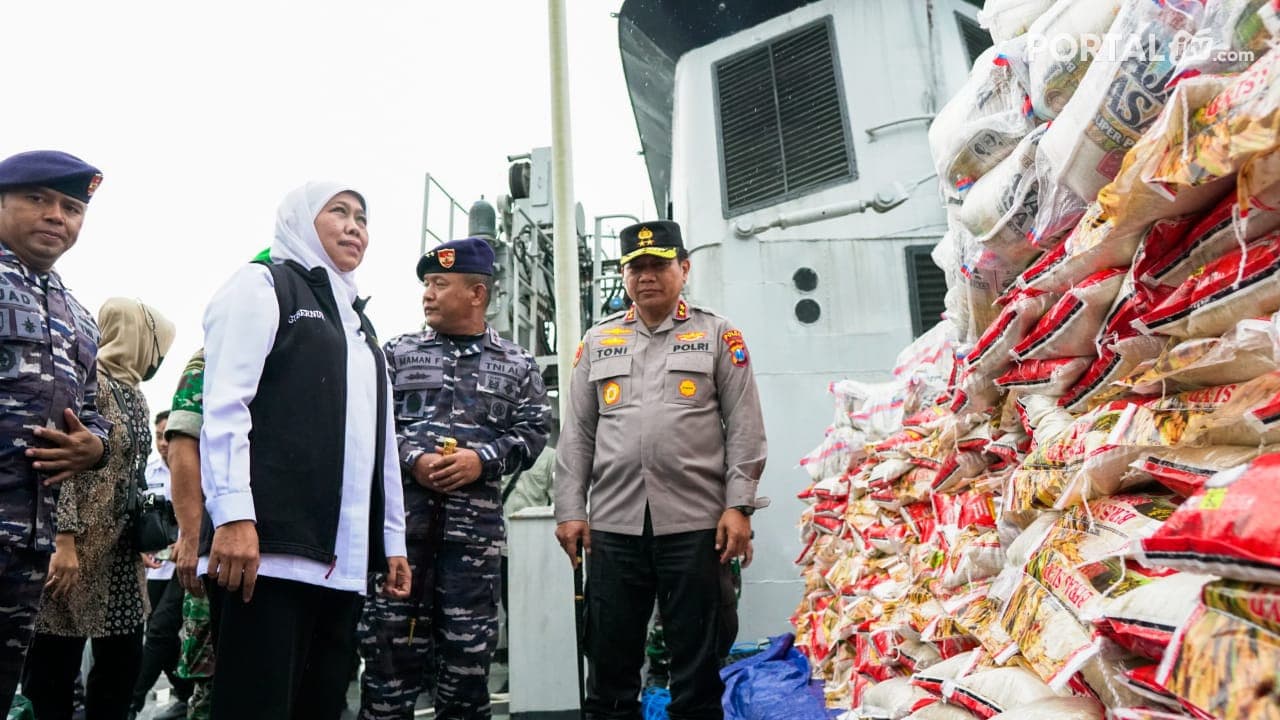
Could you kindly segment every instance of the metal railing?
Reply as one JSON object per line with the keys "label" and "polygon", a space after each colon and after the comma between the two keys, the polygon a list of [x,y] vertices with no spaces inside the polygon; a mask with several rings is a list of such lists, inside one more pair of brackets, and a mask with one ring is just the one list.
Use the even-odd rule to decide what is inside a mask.
{"label": "metal railing", "polygon": [[[455,221],[460,214],[465,224],[468,217],[468,209],[459,203],[429,172],[425,174],[424,193],[420,239],[419,257],[427,251],[428,235],[435,241],[433,246],[458,238],[455,234]],[[432,189],[434,185],[447,201],[448,225],[447,235],[443,237],[431,228],[430,215]]]}

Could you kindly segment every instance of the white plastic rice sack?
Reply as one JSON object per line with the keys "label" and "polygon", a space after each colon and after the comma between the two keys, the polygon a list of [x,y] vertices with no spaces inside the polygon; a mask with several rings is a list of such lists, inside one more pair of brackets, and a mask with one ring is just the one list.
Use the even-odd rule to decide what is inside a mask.
{"label": "white plastic rice sack", "polygon": [[931,124],[928,133],[930,148],[944,193],[951,197],[959,197],[980,178],[1011,153],[1020,141],[1035,126],[1024,91],[1012,66],[1012,62],[1022,63],[1020,58],[1012,59],[1002,54],[1002,47],[998,45],[982,53],[974,64],[969,79],[956,95],[945,105]]}
{"label": "white plastic rice sack", "polygon": [[1055,118],[1075,93],[1097,51],[1094,39],[1103,36],[1113,23],[1122,4],[1121,0],[1058,0],[1031,25],[1027,32],[1026,47],[1030,98],[1037,117],[1048,119]]}
{"label": "white plastic rice sack", "polygon": [[1013,264],[1028,263],[1041,251],[1027,240],[1038,210],[1038,178],[1034,170],[1037,145],[1045,130],[1043,126],[1031,131],[1019,144],[1012,153],[979,179],[965,195],[959,216],[960,220],[978,242],[1007,258]]}
{"label": "white plastic rice sack", "polygon": [[1122,286],[1127,272],[1118,268],[1110,268],[1094,273],[1066,291],[1058,301],[1013,350],[1014,358],[1020,361],[1070,357],[1092,357],[1097,355],[1096,339],[1103,322]]}
{"label": "white plastic rice sack", "polygon": [[829,390],[836,398],[837,422],[846,422],[856,430],[865,433],[869,440],[882,440],[901,428],[903,416],[903,386],[901,382],[869,383],[846,379],[832,383]]}
{"label": "white plastic rice sack", "polygon": [[977,15],[980,25],[988,31],[996,43],[1004,42],[1026,33],[1029,27],[1053,4],[1055,0],[987,0]]}
{"label": "white plastic rice sack", "polygon": [[978,659],[978,651],[970,650],[953,656],[914,673],[911,679],[914,685],[936,695],[941,695],[945,683],[952,682],[969,673],[974,666]]}
{"label": "white plastic rice sack", "polygon": [[1249,462],[1261,455],[1280,452],[1280,447],[1266,446],[1257,447],[1224,445],[1212,445],[1201,447],[1154,448],[1141,455],[1131,466],[1136,470],[1153,478],[1161,484],[1184,497],[1189,497],[1203,488],[1207,480],[1220,472]]}
{"label": "white plastic rice sack", "polygon": [[990,718],[1004,712],[1012,711],[1037,701],[1059,696],[1032,672],[1023,668],[1011,666],[982,671],[945,684],[943,694],[948,703],[960,705],[982,718]]}
{"label": "white plastic rice sack", "polygon": [[1102,633],[1127,650],[1151,659],[1160,659],[1178,627],[1185,623],[1199,603],[1203,586],[1215,578],[1211,576],[1188,573],[1176,573],[1153,579],[1114,597],[1102,598],[1087,608],[1082,619],[1092,622]]}
{"label": "white plastic rice sack", "polygon": [[939,702],[925,707],[909,715],[906,720],[975,720],[976,716],[963,708]]}
{"label": "white plastic rice sack", "polygon": [[864,720],[900,720],[920,708],[938,702],[937,698],[923,689],[913,685],[908,678],[893,678],[872,686],[863,693],[860,706],[857,710],[858,716]]}
{"label": "white plastic rice sack", "polygon": [[1189,43],[1175,69],[1175,80],[1205,74],[1228,74],[1242,71],[1269,49],[1269,43],[1278,36],[1267,25],[1262,14],[1263,7],[1272,6],[1269,0],[1207,0],[1201,26]]}
{"label": "white plastic rice sack", "polygon": [[1077,697],[1061,697],[1039,700],[995,716],[994,720],[1103,720],[1105,709],[1101,704],[1091,698]]}
{"label": "white plastic rice sack", "polygon": [[1178,50],[1174,43],[1176,34],[1195,31],[1203,9],[1199,0],[1163,0],[1126,3],[1102,41],[1102,45],[1071,100],[1065,105],[1040,144],[1057,173],[1056,181],[1066,185],[1083,198],[1091,199],[1119,173],[1125,154],[1160,113],[1169,94],[1167,83],[1172,78]]}
{"label": "white plastic rice sack", "polygon": [[1045,360],[1030,360],[1017,363],[1008,371],[995,379],[995,386],[1005,390],[1021,390],[1051,397],[1061,397],[1081,378],[1092,362],[1093,358],[1087,357],[1076,357]]}
{"label": "white plastic rice sack", "polygon": [[1170,345],[1138,376],[1128,379],[1125,383],[1136,393],[1146,395],[1180,391],[1194,388],[1226,385],[1245,382],[1280,368],[1280,340],[1275,323],[1269,318],[1245,318],[1220,337],[1186,339]]}

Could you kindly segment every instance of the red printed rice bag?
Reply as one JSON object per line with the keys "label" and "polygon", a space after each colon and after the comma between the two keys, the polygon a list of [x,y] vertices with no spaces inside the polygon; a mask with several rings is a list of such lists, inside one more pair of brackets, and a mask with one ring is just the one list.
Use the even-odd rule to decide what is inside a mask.
{"label": "red printed rice bag", "polygon": [[1150,537],[1141,542],[1145,557],[1150,563],[1193,572],[1210,573],[1224,577],[1248,581],[1280,583],[1280,508],[1275,507],[1280,498],[1280,453],[1260,456],[1249,464],[1223,472],[1210,479],[1202,490],[1191,497]]}
{"label": "red printed rice bag", "polygon": [[[1179,238],[1165,239],[1164,252],[1154,256],[1150,248],[1143,248],[1144,259],[1138,279],[1146,285],[1179,285],[1199,268],[1249,241],[1259,238],[1280,227],[1280,213],[1262,210],[1249,213],[1242,217],[1240,204],[1236,195],[1229,195],[1192,227],[1184,229]],[[1273,206],[1280,198],[1280,182],[1263,191],[1255,201]]]}
{"label": "red printed rice bag", "polygon": [[996,379],[994,385],[1005,390],[1021,390],[1030,391],[1043,396],[1060,397],[1080,378],[1090,365],[1092,358],[1086,357],[1074,357],[1045,360],[1031,360],[1014,364],[1013,368]]}
{"label": "red printed rice bag", "polygon": [[978,651],[971,650],[953,656],[928,667],[914,672],[911,680],[913,684],[936,695],[941,695],[944,684],[949,681],[954,681],[968,673],[977,661]]}
{"label": "red printed rice bag", "polygon": [[1243,383],[1280,368],[1280,360],[1277,356],[1280,345],[1275,326],[1270,319],[1245,318],[1220,337],[1187,339],[1171,344],[1139,373],[1123,382],[1138,394],[1161,394],[1208,386]]}
{"label": "red printed rice bag", "polygon": [[1061,358],[1066,357],[1094,357],[1097,352],[1095,338],[1124,281],[1125,271],[1117,267],[1094,273],[1067,291],[1023,340],[1014,347],[1013,354],[1017,360]]}
{"label": "red printed rice bag", "polygon": [[966,356],[965,360],[969,368],[982,375],[993,377],[1004,372],[1012,362],[1011,351],[1027,334],[1056,301],[1059,296],[1035,290],[1024,290],[1016,293],[1004,307],[993,323],[989,326]]}
{"label": "red printed rice bag", "polygon": [[1156,681],[1159,664],[1144,665],[1124,673],[1123,681],[1129,690],[1148,701],[1153,702],[1165,707],[1176,708],[1181,705],[1176,697]]}
{"label": "red printed rice bag", "polygon": [[857,710],[858,717],[867,720],[898,720],[921,708],[938,702],[938,698],[911,684],[909,678],[901,677],[887,680],[869,688],[862,694],[861,703]]}
{"label": "red printed rice bag", "polygon": [[1280,309],[1280,282],[1276,282],[1276,275],[1280,270],[1280,233],[1274,233],[1243,248],[1231,252],[1205,266],[1203,270],[1191,276],[1158,306],[1142,316],[1134,325],[1145,333],[1189,337],[1209,337],[1223,334],[1242,318],[1269,315]]}
{"label": "red printed rice bag", "polygon": [[1188,573],[1176,573],[1162,577],[1142,578],[1140,583],[1116,596],[1100,598],[1085,614],[1100,632],[1130,652],[1158,661],[1170,643],[1175,632],[1189,617],[1198,604],[1203,586],[1212,580],[1211,576]]}
{"label": "red printed rice bag", "polygon": [[993,720],[1103,720],[1105,709],[1099,702],[1091,698],[1079,697],[1061,697],[1038,700],[997,715]]}
{"label": "red printed rice bag", "polygon": [[1188,497],[1200,491],[1208,479],[1220,472],[1249,462],[1260,455],[1280,451],[1280,447],[1229,446],[1222,446],[1154,448],[1146,452],[1135,461],[1132,467],[1184,497]]}

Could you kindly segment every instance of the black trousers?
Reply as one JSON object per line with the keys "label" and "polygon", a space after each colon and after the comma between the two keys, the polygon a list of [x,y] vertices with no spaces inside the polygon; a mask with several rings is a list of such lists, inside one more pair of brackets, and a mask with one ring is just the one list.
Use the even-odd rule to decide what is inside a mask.
{"label": "black trousers", "polygon": [[350,674],[352,657],[356,649],[355,630],[363,602],[359,593],[336,591],[298,582],[259,576],[251,603],[243,602],[240,591],[232,593],[212,584],[211,613],[216,646],[217,669],[212,691],[212,720],[338,720],[343,710]]}
{"label": "black trousers", "polygon": [[641,720],[639,698],[646,634],[656,595],[671,656],[670,673],[671,702],[667,711],[671,720],[722,720],[723,684],[719,676],[719,660],[726,655],[737,633],[737,618],[730,569],[721,565],[715,547],[714,529],[654,537],[647,517],[644,536],[631,536],[592,530],[592,553],[587,563],[585,652],[588,659],[586,714],[592,720]]}
{"label": "black trousers", "polygon": [[22,680],[22,693],[31,701],[36,717],[42,720],[71,720],[73,713],[73,699],[75,682],[80,673],[81,661],[86,641],[90,643],[93,660],[86,684],[86,720],[124,720],[130,709],[131,694],[141,661],[142,649],[142,626],[130,634],[89,639],[37,633],[29,650]]}
{"label": "black trousers", "polygon": [[185,701],[191,696],[192,682],[175,674],[181,648],[179,633],[182,626],[182,607],[184,592],[179,580],[175,577],[168,580],[149,580],[146,585],[152,609],[146,624],[142,661],[138,679],[133,689],[132,708],[139,711],[144,707],[147,693],[152,689],[161,672],[165,673],[178,700]]}

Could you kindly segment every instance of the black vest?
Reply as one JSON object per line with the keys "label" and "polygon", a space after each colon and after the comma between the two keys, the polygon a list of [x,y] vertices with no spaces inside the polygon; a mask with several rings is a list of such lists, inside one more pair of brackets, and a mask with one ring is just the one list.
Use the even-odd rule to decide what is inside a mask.
{"label": "black vest", "polygon": [[[280,315],[274,345],[266,359],[255,397],[249,406],[253,426],[249,434],[252,491],[260,552],[297,556],[326,563],[334,562],[339,520],[341,514],[347,394],[346,375],[347,341],[328,276],[323,269],[308,270],[293,260],[267,265],[273,277]],[[386,446],[386,362],[371,325],[363,312],[363,301],[355,304],[367,344],[375,359],[377,382],[377,428],[369,516],[369,567],[374,571],[385,569],[383,460]]]}

